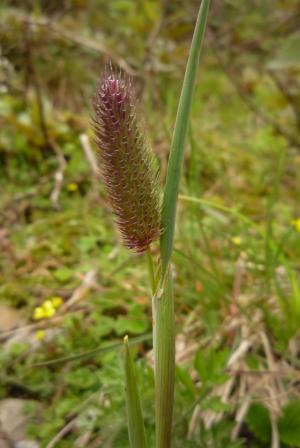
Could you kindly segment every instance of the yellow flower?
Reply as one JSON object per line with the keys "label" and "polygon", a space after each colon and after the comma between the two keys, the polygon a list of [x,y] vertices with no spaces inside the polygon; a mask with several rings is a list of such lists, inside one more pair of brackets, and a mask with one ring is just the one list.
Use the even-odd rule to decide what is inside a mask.
{"label": "yellow flower", "polygon": [[36,332],[35,335],[35,339],[39,341],[41,341],[45,339],[46,333],[44,330],[40,330]]}
{"label": "yellow flower", "polygon": [[242,243],[242,239],[238,236],[234,236],[233,238],[232,236],[231,242],[232,240],[233,244],[237,245],[241,245]]}
{"label": "yellow flower", "polygon": [[44,317],[48,318],[52,317],[55,313],[56,311],[53,304],[51,300],[47,300],[43,303],[42,308],[44,313]]}
{"label": "yellow flower", "polygon": [[37,320],[45,318],[50,318],[55,315],[56,311],[54,303],[50,300],[46,300],[42,305],[35,308],[34,311],[33,315],[33,319]]}
{"label": "yellow flower", "polygon": [[298,219],[292,221],[292,223],[294,227],[297,232],[300,232],[300,218],[296,218]]}
{"label": "yellow flower", "polygon": [[43,318],[45,317],[44,315],[44,311],[42,307],[37,307],[34,309],[33,318],[34,320],[38,320]]}
{"label": "yellow flower", "polygon": [[45,311],[45,318],[50,318],[54,316],[55,314],[55,309],[53,308],[51,309],[47,309],[49,310]]}
{"label": "yellow flower", "polygon": [[63,301],[63,299],[59,296],[55,296],[51,298],[51,301],[54,308],[57,309],[62,305]]}
{"label": "yellow flower", "polygon": [[78,189],[78,184],[74,183],[69,183],[67,186],[68,191],[73,192],[77,191]]}
{"label": "yellow flower", "polygon": [[43,305],[42,306],[45,310],[53,308],[53,306],[52,301],[48,299],[49,300],[44,301]]}

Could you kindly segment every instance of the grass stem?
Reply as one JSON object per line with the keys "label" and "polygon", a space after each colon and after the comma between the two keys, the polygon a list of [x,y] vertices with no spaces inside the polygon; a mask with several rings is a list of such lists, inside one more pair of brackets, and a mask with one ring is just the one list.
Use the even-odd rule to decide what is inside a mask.
{"label": "grass stem", "polygon": [[150,247],[148,246],[146,253],[148,268],[149,275],[151,287],[151,291],[153,295],[155,293],[156,285],[155,269],[154,268],[153,260]]}
{"label": "grass stem", "polygon": [[173,286],[173,280],[169,269],[167,270],[165,286],[162,297],[153,296],[153,330],[155,362],[155,409],[156,431],[156,448],[169,448],[171,445],[171,438],[173,414],[175,371],[175,328],[174,309]]}

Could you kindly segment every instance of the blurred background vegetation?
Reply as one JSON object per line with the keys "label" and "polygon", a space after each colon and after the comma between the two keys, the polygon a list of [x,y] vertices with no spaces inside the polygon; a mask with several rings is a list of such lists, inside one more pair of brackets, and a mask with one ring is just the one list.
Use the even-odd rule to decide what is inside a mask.
{"label": "blurred background vegetation", "polygon": [[[159,163],[163,183],[178,99],[199,0],[51,0],[2,0],[0,10],[0,335],[2,347],[0,355],[0,446],[6,448],[26,440],[33,447],[128,447],[123,388],[122,353],[116,345],[126,333],[133,340],[143,334],[134,347],[150,447],[154,432],[151,339],[151,306],[144,257],[132,256],[121,247],[94,164],[91,122],[91,104],[97,80],[107,60],[133,77],[150,141]],[[177,361],[174,447],[300,447],[299,329],[300,323],[300,58],[300,5],[298,0],[213,0],[211,8],[200,73],[194,101],[179,204],[174,264],[177,328]],[[72,357],[95,349],[95,353]]]}

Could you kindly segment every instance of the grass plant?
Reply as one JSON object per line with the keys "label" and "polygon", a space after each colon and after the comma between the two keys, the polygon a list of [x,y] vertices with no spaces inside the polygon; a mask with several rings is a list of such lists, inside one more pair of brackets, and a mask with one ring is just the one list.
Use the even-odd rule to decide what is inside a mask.
{"label": "grass plant", "polygon": [[[158,206],[156,182],[152,174],[151,157],[143,141],[143,137],[136,121],[135,102],[130,83],[120,75],[108,69],[104,76],[98,91],[95,103],[95,128],[99,150],[99,158],[103,180],[123,239],[128,248],[147,254],[152,295],[154,364],[155,376],[155,414],[156,448],[167,448],[171,447],[174,398],[175,370],[175,329],[173,281],[170,263],[172,254],[178,194],[191,107],[210,0],[202,0],[196,23],[179,102],[171,146],[161,214],[160,262],[158,272],[154,271],[150,245],[158,236],[160,225],[158,221]],[[141,410],[128,345],[128,337],[125,343],[125,363],[129,436],[132,448],[145,447],[145,435]]]}
{"label": "grass plant", "polygon": [[[14,1],[6,0],[0,7],[1,74],[0,200],[0,325],[1,351],[0,399],[26,400],[28,413],[33,417],[27,436],[42,447],[72,448],[77,447],[127,448],[134,446],[185,448],[229,448],[300,447],[299,366],[300,288],[299,281],[300,233],[299,200],[299,49],[297,2],[291,1],[282,8],[282,2],[211,2],[208,39],[199,82],[195,70],[199,63],[188,64],[178,111],[178,99],[198,6],[196,1],[174,2],[123,0],[103,3],[100,9],[97,2],[39,2],[34,9],[29,1],[17,7]],[[104,68],[106,59],[110,59],[127,91],[134,87],[138,97],[129,95],[133,106],[141,98],[141,108],[131,109],[112,78],[101,92],[107,104],[109,95],[118,94],[120,109],[111,110],[98,109],[99,119],[107,119],[108,154],[116,149],[111,139],[116,135],[123,138],[118,143],[126,157],[118,163],[115,158],[105,182],[101,182],[92,156],[93,143],[89,109],[100,66]],[[7,310],[19,319],[8,332],[1,327]],[[150,154],[150,171],[129,169],[149,158],[148,140],[157,160]],[[159,164],[165,189],[153,188]],[[149,138],[144,138],[139,111],[143,109]],[[142,143],[140,152],[128,153],[135,139]],[[110,156],[98,154],[99,167],[109,164]],[[116,237],[113,214],[119,226],[122,238]],[[130,207],[138,184],[139,200]],[[117,127],[123,115],[128,118],[121,130]],[[176,322],[176,367],[173,360]],[[202,15],[208,6],[208,2],[202,2]],[[101,148],[106,146],[100,131]],[[196,28],[203,27],[203,15]],[[148,208],[156,211],[147,217]]]}

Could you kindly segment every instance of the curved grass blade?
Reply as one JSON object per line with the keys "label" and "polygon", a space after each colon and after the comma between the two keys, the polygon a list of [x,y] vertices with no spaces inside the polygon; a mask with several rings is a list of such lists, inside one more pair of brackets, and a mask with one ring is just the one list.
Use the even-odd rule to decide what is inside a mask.
{"label": "curved grass blade", "polygon": [[200,198],[192,196],[184,195],[180,195],[178,196],[179,200],[180,200],[197,204],[222,211],[233,216],[235,218],[239,220],[249,227],[258,227],[258,224],[238,211],[236,209],[225,206],[214,201],[203,199],[205,198]]}
{"label": "curved grass blade", "polygon": [[203,39],[210,0],[202,0],[195,28],[188,61],[179,102],[169,158],[167,175],[163,201],[162,216],[162,227],[163,231],[161,236],[160,245],[162,264],[161,280],[164,279],[172,253],[174,234],[178,191],[186,139],[196,77],[197,70]]}
{"label": "curved grass blade", "polygon": [[[82,359],[90,359],[95,355],[107,353],[111,351],[117,350],[122,348],[124,344],[122,342],[110,345],[104,347],[99,347],[95,349],[78,354],[62,357],[47,361],[33,364],[25,367],[30,368],[40,367],[75,361]],[[143,335],[132,338],[128,343],[128,345],[132,345],[147,341],[152,339],[152,334],[148,333]]]}
{"label": "curved grass blade", "polygon": [[144,426],[141,405],[136,379],[134,364],[129,350],[128,340],[128,336],[125,336],[124,340],[125,350],[125,361],[124,365],[125,369],[125,380],[126,385],[125,389],[126,395],[126,402],[128,426],[128,430],[130,443],[131,448],[146,448],[146,439]]}

